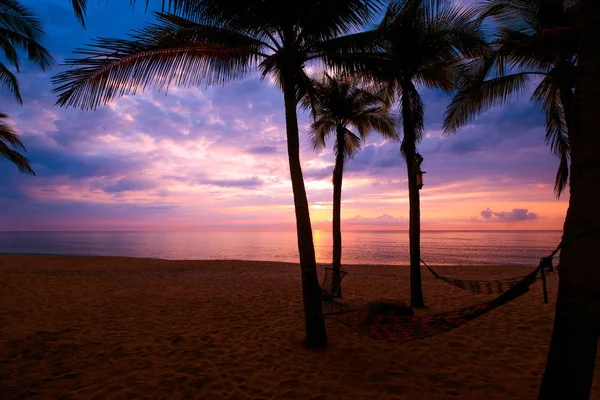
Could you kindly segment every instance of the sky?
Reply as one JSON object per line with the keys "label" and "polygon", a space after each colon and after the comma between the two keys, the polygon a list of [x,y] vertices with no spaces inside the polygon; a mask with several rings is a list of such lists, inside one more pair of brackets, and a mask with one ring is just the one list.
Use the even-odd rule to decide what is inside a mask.
{"label": "sky", "polygon": [[[23,0],[44,22],[46,33],[43,43],[57,60],[48,73],[24,63],[19,76],[24,104],[20,107],[6,90],[0,90],[2,108],[21,137],[37,176],[21,175],[13,165],[0,158],[0,230],[189,230],[224,229],[273,230],[294,229],[293,200],[287,160],[282,93],[269,79],[261,80],[257,74],[220,86],[184,88],[171,87],[167,95],[149,90],[135,96],[123,97],[93,111],[58,108],[50,77],[67,67],[59,65],[76,49],[98,37],[124,37],[126,33],[153,20],[151,13],[145,13],[141,3],[132,11],[127,1],[90,2],[86,30],[77,23],[68,0]],[[528,102],[528,97],[515,97],[510,104],[486,111],[472,123],[447,138],[442,133],[443,114],[450,98],[439,92],[421,89],[426,107],[424,139],[417,149],[423,156],[424,184],[421,194],[422,229],[493,230],[561,229],[568,204],[568,191],[558,201],[552,189],[558,162],[544,142],[544,119],[538,108]],[[406,168],[397,142],[383,140],[374,133],[368,138],[361,152],[349,162],[344,176],[342,200],[342,229],[408,229],[408,198]],[[301,158],[314,229],[331,229],[333,153],[330,146],[317,153],[308,142],[309,115],[300,112]]]}

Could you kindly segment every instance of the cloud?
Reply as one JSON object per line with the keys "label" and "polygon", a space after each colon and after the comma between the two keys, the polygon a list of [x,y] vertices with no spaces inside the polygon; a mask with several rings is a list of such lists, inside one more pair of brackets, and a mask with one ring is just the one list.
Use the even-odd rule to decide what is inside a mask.
{"label": "cloud", "polygon": [[343,222],[346,225],[375,226],[388,225],[396,225],[405,224],[406,220],[403,218],[397,218],[387,214],[383,214],[375,217],[364,217],[360,215],[350,218],[344,219]]}
{"label": "cloud", "polygon": [[255,154],[259,155],[266,154],[274,154],[279,152],[278,148],[274,146],[269,145],[265,145],[263,146],[254,146],[246,149],[246,152],[250,154]]}
{"label": "cloud", "polygon": [[262,186],[264,182],[256,176],[252,177],[243,179],[208,179],[198,182],[202,184],[228,188],[253,188]]}
{"label": "cloud", "polygon": [[536,220],[539,218],[537,213],[529,212],[529,209],[516,208],[511,211],[507,211],[497,212],[493,211],[488,208],[488,209],[481,211],[481,215],[485,220],[497,222],[518,222],[530,220]]}
{"label": "cloud", "polygon": [[119,179],[116,181],[102,187],[102,190],[107,193],[117,193],[129,191],[141,191],[158,187],[158,182],[144,179],[124,177]]}

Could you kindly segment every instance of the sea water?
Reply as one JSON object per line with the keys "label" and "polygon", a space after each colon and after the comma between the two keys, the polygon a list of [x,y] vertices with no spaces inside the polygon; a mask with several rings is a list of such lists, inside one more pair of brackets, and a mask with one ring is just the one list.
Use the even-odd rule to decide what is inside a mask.
{"label": "sea water", "polygon": [[[298,262],[297,235],[294,231],[233,231],[153,232],[144,231],[92,232],[0,232],[0,253],[35,254],[122,256],[174,259],[229,259]],[[562,231],[421,231],[421,256],[424,261],[436,265],[505,265],[536,266],[540,258],[552,252],[560,241]],[[409,262],[409,237],[407,231],[345,231],[343,235],[343,264],[382,264],[405,265]],[[327,231],[313,231],[317,263],[327,263],[331,261],[332,251],[332,234]]]}

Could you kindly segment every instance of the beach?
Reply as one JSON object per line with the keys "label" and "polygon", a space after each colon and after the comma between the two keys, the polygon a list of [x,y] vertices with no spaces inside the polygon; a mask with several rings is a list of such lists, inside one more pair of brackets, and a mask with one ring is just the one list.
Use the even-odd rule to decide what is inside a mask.
{"label": "beach", "polygon": [[[375,341],[331,320],[326,321],[330,343],[327,348],[312,352],[303,348],[303,317],[299,268],[297,264],[254,261],[196,261],[109,257],[72,257],[0,255],[0,399],[290,399],[536,399],[551,336],[558,278],[555,274],[548,279],[550,303],[544,305],[540,281],[532,286],[531,292],[456,329],[427,339],[394,343]],[[382,298],[395,298],[409,302],[408,267],[349,265],[343,287],[344,300],[358,305]],[[494,298],[449,286],[423,270],[423,289],[427,307],[416,314],[434,314],[475,304]],[[440,267],[445,276],[486,279],[522,276],[536,267],[468,267]],[[600,399],[600,369],[596,369],[591,399]]]}

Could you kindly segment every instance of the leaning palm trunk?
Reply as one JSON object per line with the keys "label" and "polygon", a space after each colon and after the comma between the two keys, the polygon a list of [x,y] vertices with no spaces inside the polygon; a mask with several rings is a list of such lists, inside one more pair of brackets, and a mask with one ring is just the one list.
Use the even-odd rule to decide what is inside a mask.
{"label": "leaning palm trunk", "polygon": [[333,224],[332,228],[333,240],[332,287],[336,291],[331,293],[335,297],[342,297],[340,272],[341,268],[342,245],[341,222],[341,198],[344,163],[344,153],[345,129],[338,127],[336,132],[337,136],[336,141],[337,146],[336,155],[336,161],[333,176]]}
{"label": "leaning palm trunk", "polygon": [[600,136],[597,126],[597,118],[600,111],[600,53],[595,49],[600,37],[600,3],[596,0],[584,0],[584,28],[579,56],[579,72],[576,88],[576,113],[575,130],[570,132],[571,160],[570,202],[564,227],[563,240],[567,240],[574,235],[588,233],[560,252],[559,285],[554,328],[545,371],[539,395],[539,399],[589,399],[592,385],[600,327],[600,247],[598,243],[600,223],[600,214],[597,206],[600,202]]}
{"label": "leaning palm trunk", "polygon": [[402,150],[406,160],[408,179],[409,201],[409,237],[410,259],[410,275],[411,307],[424,307],[421,278],[420,258],[420,206],[419,189],[417,185],[417,168],[415,163],[416,157],[416,134],[410,96],[412,84],[408,83],[403,87],[401,96],[402,107],[403,133],[404,137],[402,145]]}
{"label": "leaning palm trunk", "polygon": [[326,330],[322,314],[321,292],[318,281],[316,262],[308,203],[302,172],[299,154],[299,135],[297,115],[297,102],[296,95],[291,84],[292,79],[285,77],[283,86],[285,106],[287,140],[290,171],[294,200],[301,273],[306,336],[306,347],[317,348],[326,346],[327,342]]}

